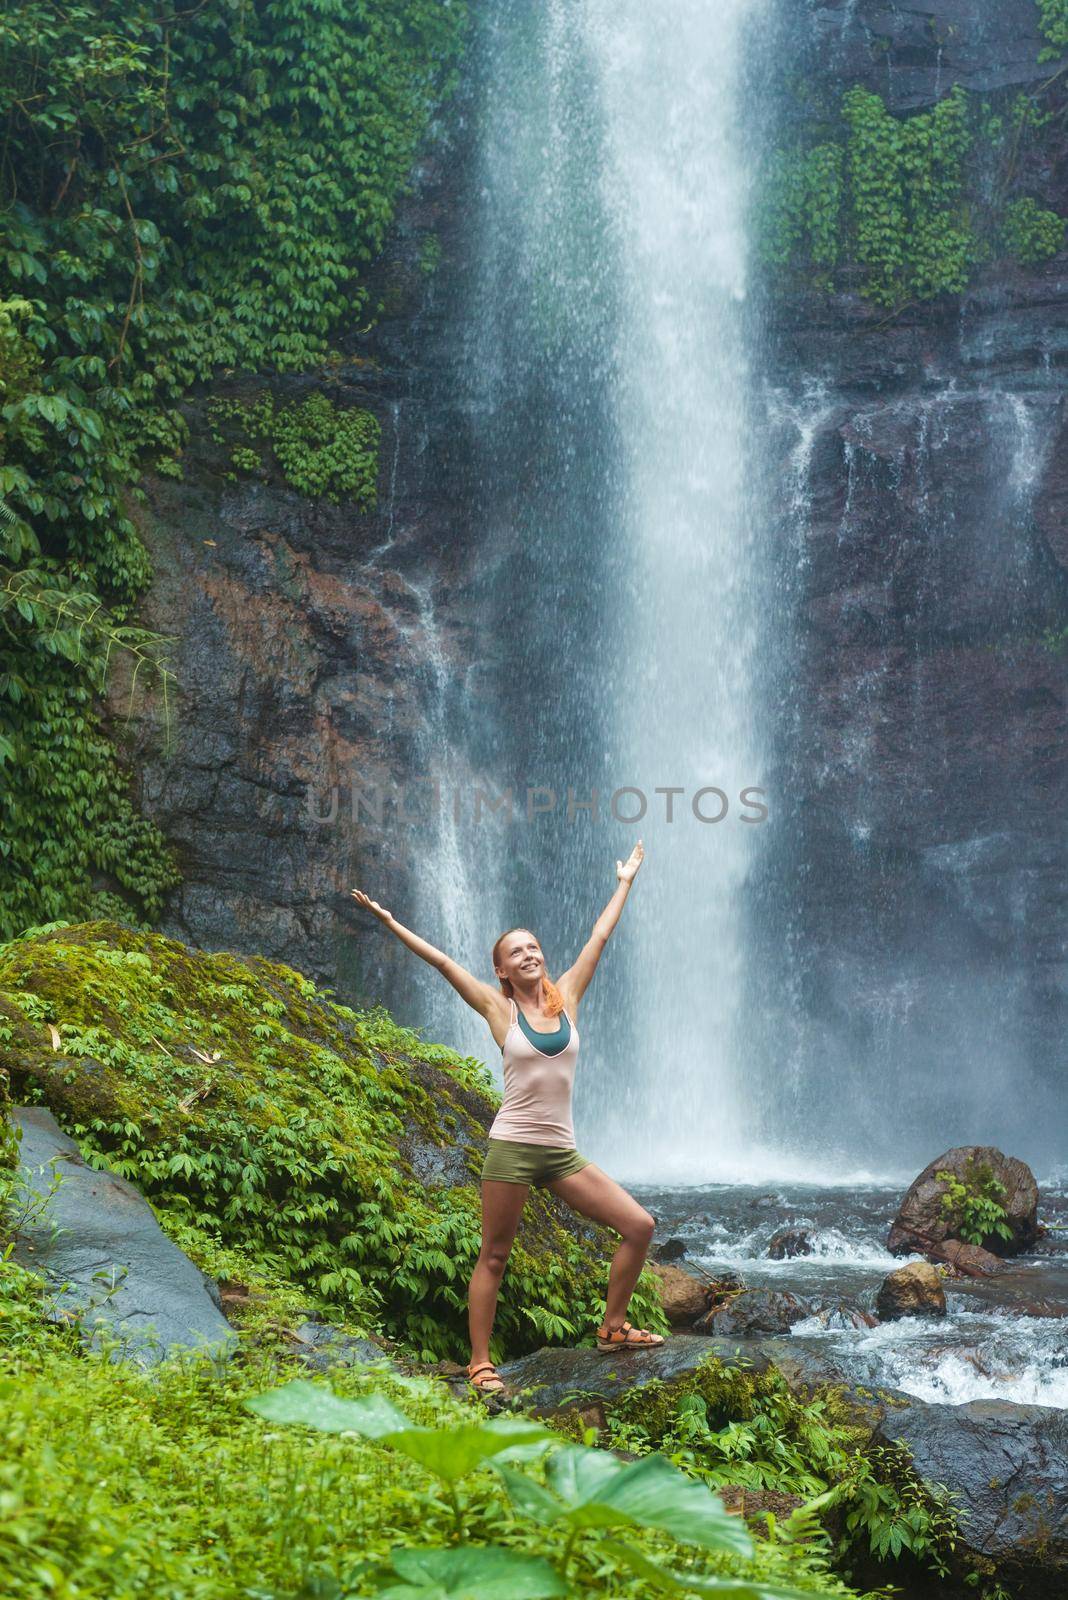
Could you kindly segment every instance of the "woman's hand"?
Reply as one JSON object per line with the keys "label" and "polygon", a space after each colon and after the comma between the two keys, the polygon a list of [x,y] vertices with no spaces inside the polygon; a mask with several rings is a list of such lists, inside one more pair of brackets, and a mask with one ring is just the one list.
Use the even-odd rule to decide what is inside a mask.
{"label": "woman's hand", "polygon": [[644,851],[642,842],[639,838],[628,860],[624,863],[617,859],[617,877],[621,882],[631,883],[636,875],[644,857]]}
{"label": "woman's hand", "polygon": [[359,904],[370,911],[380,920],[386,924],[392,921],[392,913],[384,908],[377,902],[373,901],[362,891],[355,889],[350,891]]}

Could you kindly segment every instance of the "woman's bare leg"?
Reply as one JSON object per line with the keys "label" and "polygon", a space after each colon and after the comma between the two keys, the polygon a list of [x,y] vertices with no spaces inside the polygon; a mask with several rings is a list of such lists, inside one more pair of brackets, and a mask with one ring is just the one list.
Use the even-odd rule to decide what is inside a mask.
{"label": "woman's bare leg", "polygon": [[655,1226],[654,1218],[617,1183],[592,1163],[580,1171],[546,1186],[580,1214],[609,1227],[621,1235],[621,1242],[612,1258],[606,1300],[605,1322],[610,1327],[617,1327],[625,1320],[630,1299],[644,1263]]}
{"label": "woman's bare leg", "polygon": [[529,1190],[528,1185],[486,1179],[482,1184],[482,1242],[479,1256],[470,1279],[468,1305],[471,1346],[471,1367],[490,1360],[489,1347],[500,1285]]}

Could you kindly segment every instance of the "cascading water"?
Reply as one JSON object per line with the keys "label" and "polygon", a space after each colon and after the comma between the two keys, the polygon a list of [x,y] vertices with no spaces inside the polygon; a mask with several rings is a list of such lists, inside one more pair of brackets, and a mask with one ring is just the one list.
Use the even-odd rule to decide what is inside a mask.
{"label": "cascading water", "polygon": [[[491,943],[507,926],[532,926],[555,974],[571,963],[615,886],[615,864],[641,835],[648,859],[582,1007],[583,1061],[575,1096],[580,1145],[620,1178],[663,1182],[909,1176],[941,1147],[982,1137],[1043,1161],[1034,1130],[1059,1121],[1035,1033],[1027,909],[1041,884],[982,877],[1003,844],[995,808],[958,807],[945,772],[968,717],[967,684],[948,699],[938,652],[1027,632],[1044,584],[1027,531],[1053,413],[1050,371],[982,376],[999,359],[966,324],[905,383],[876,394],[843,381],[832,356],[773,358],[754,304],[750,216],[760,187],[761,140],[781,109],[762,77],[808,23],[769,0],[676,0],[668,17],[633,0],[510,0],[481,14],[469,102],[467,241],[472,257],[456,319],[467,342],[457,381],[471,471],[462,536],[479,551],[478,575],[459,602],[484,631],[462,683],[449,685],[449,655],[431,639],[436,689],[426,768],[464,791],[427,841],[419,928],[488,980]],[[486,1027],[426,973],[423,1014],[437,1034],[497,1065]],[[992,442],[976,472],[966,442],[980,431]],[[970,905],[1004,881],[1008,902]]]}
{"label": "cascading water", "polygon": [[[965,387],[953,375],[927,395],[860,403],[833,396],[831,372],[803,375],[804,396],[778,390],[768,400],[792,486],[783,514],[786,581],[778,633],[799,666],[773,780],[787,798],[760,917],[783,930],[767,969],[750,973],[748,1011],[754,1022],[754,1058],[768,1064],[779,1041],[784,1070],[754,1083],[774,1140],[786,1141],[811,1170],[909,1175],[944,1147],[980,1140],[1048,1164],[1058,1153],[1061,1093],[1043,1040],[1030,921],[1044,891],[1040,875],[1010,872],[1021,800],[1040,752],[1025,722],[1005,721],[998,675],[1016,650],[1030,650],[1048,583],[1032,534],[1032,502],[1056,421],[1056,395],[1040,375]],[[795,627],[802,611],[819,624],[815,678],[832,711],[812,717],[812,640]],[[851,608],[832,614],[824,597],[833,570]],[[970,456],[977,435],[988,441],[978,471]],[[953,780],[969,758],[974,789]],[[965,676],[953,663],[970,659],[976,670]]]}
{"label": "cascading water", "polygon": [[468,308],[475,472],[474,504],[485,578],[474,599],[495,640],[482,664],[483,705],[497,708],[465,733],[472,767],[515,789],[516,821],[471,831],[472,860],[503,860],[503,921],[485,939],[520,921],[540,935],[553,973],[573,960],[616,885],[615,865],[641,836],[648,858],[583,1008],[584,1062],[575,1102],[586,1150],[619,1173],[700,1178],[742,1169],[754,1154],[744,1106],[745,1034],[739,999],[744,961],[738,900],[763,827],[762,755],[754,663],[760,644],[761,579],[750,492],[760,475],[747,424],[746,217],[749,175],[744,112],[746,39],[765,8],[752,0],[720,0],[712,22],[707,0],[683,0],[665,17],[640,2],[514,3],[496,7],[484,25],[480,119],[480,253]]}

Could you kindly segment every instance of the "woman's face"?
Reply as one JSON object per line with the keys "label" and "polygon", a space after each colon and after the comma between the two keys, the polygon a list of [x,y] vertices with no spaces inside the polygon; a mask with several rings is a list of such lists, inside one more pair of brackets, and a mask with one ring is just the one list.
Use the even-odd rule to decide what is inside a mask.
{"label": "woman's face", "polygon": [[497,975],[525,988],[545,974],[545,963],[539,943],[529,930],[516,930],[505,938],[499,950],[497,970]]}

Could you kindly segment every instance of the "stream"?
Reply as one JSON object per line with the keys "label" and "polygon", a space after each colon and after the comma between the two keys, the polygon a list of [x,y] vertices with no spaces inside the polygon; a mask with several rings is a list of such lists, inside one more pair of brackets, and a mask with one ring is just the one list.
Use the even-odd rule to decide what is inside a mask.
{"label": "stream", "polygon": [[[887,1385],[931,1402],[958,1404],[979,1398],[1068,1408],[1068,1232],[1051,1231],[1033,1253],[1017,1257],[994,1279],[946,1281],[947,1315],[943,1318],[907,1318],[861,1329],[828,1329],[814,1317],[793,1325],[792,1337],[819,1340],[838,1369],[852,1382]],[[893,1257],[883,1243],[904,1190],[882,1186],[831,1187],[799,1184],[764,1186],[736,1184],[662,1188],[633,1186],[632,1192],[658,1220],[651,1257],[667,1238],[683,1240],[687,1253],[677,1264],[686,1270],[737,1271],[750,1287],[785,1290],[824,1301],[845,1300],[873,1313],[878,1289],[886,1274],[916,1257]],[[1068,1176],[1062,1173],[1040,1181],[1040,1218],[1050,1229],[1068,1226]],[[767,1257],[769,1239],[784,1226],[811,1229],[812,1254],[778,1261]]]}

